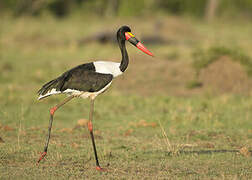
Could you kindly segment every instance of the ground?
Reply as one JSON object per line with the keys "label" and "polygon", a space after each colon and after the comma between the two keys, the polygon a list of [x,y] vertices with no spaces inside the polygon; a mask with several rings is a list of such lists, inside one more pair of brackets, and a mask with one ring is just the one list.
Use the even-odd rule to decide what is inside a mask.
{"label": "ground", "polygon": [[77,42],[81,37],[90,35],[99,27],[111,27],[116,29],[119,24],[128,24],[132,27],[132,31],[140,40],[144,35],[153,34],[154,29],[150,24],[154,23],[156,19],[150,19],[148,23],[143,19],[134,20],[130,18],[112,21],[86,21],[76,18],[71,18],[59,21],[50,17],[35,19],[25,17],[17,20],[7,18],[2,21],[1,37],[0,62],[0,148],[0,175],[1,179],[157,179],[252,179],[251,151],[252,147],[252,117],[251,78],[240,64],[231,60],[231,57],[221,57],[216,61],[200,71],[197,81],[202,83],[200,87],[189,88],[188,84],[195,79],[195,71],[192,66],[193,58],[192,54],[200,48],[206,48],[217,45],[229,46],[240,46],[248,56],[252,56],[250,49],[252,45],[251,36],[252,25],[240,21],[240,26],[221,22],[207,24],[188,19],[179,19],[174,17],[160,18],[164,23],[162,28],[158,34],[163,36],[169,43],[165,45],[153,45],[145,44],[157,57],[148,57],[134,47],[127,44],[130,56],[130,64],[125,74],[114,81],[112,87],[95,101],[94,127],[100,165],[108,170],[102,173],[95,170],[95,164],[91,141],[86,126],[89,110],[89,100],[76,99],[57,111],[55,115],[51,140],[46,158],[37,164],[39,153],[43,151],[49,119],[49,108],[63,100],[64,96],[55,96],[41,101],[37,101],[36,91],[45,83],[70,68],[79,64],[94,60],[120,60],[119,50],[115,45],[92,43],[80,47]]}

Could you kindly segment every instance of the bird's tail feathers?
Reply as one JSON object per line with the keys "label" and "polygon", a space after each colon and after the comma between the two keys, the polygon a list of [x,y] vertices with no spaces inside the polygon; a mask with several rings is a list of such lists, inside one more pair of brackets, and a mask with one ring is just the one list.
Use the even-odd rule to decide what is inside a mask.
{"label": "bird's tail feathers", "polygon": [[52,80],[49,82],[43,85],[41,89],[38,92],[39,96],[38,100],[39,98],[39,100],[44,98],[53,94],[57,94],[61,93],[60,88],[60,83],[58,82],[61,82],[57,79],[53,79],[55,80]]}

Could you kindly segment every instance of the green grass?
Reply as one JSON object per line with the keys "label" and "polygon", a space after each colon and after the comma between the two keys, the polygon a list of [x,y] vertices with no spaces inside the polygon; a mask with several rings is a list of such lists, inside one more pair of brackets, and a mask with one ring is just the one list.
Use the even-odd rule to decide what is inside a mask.
{"label": "green grass", "polygon": [[[188,176],[192,178],[208,178],[235,177],[249,179],[251,175],[251,157],[246,157],[237,152],[242,147],[251,148],[251,110],[251,98],[227,96],[216,98],[188,98],[166,97],[159,96],[147,98],[135,96],[126,97],[116,96],[109,94],[97,99],[94,123],[96,140],[101,163],[103,167],[107,168],[108,172],[101,174],[95,171],[93,153],[87,129],[76,128],[77,120],[83,118],[88,118],[88,102],[80,100],[71,103],[56,113],[55,120],[53,127],[51,143],[49,147],[48,156],[37,167],[36,162],[43,147],[47,130],[47,125],[49,116],[48,107],[53,106],[54,101],[47,101],[36,105],[23,102],[15,108],[10,104],[1,104],[1,115],[2,123],[14,129],[0,133],[5,142],[1,144],[1,176],[7,178],[44,178],[48,176],[52,178],[81,177],[129,178],[138,177],[170,177],[184,178]],[[167,136],[165,138],[159,125],[159,121]],[[61,131],[65,128],[69,128],[71,132]],[[147,125],[154,122],[154,126]],[[166,144],[168,138],[170,144]],[[222,150],[225,152],[217,152]]]}
{"label": "green grass", "polygon": [[[225,94],[214,96],[205,92],[192,96],[172,96],[165,91],[166,81],[163,82],[164,93],[159,93],[154,81],[147,81],[153,88],[151,96],[147,96],[134,86],[127,91],[122,89],[118,84],[122,81],[127,84],[124,78],[130,76],[131,70],[127,71],[124,76],[114,82],[111,89],[97,98],[95,103],[94,124],[94,131],[100,163],[108,171],[101,173],[96,171],[92,146],[87,128],[79,127],[77,123],[79,119],[87,119],[89,111],[89,100],[75,99],[56,112],[52,132],[51,140],[46,158],[38,165],[36,164],[45,142],[49,118],[49,108],[63,100],[64,96],[51,97],[42,101],[37,101],[36,91],[46,82],[71,67],[95,59],[120,59],[119,50],[112,45],[101,45],[93,43],[82,47],[77,46],[75,40],[85,34],[91,34],[92,30],[105,24],[113,24],[108,21],[100,22],[88,21],[91,25],[87,27],[86,22],[78,19],[69,19],[58,21],[50,18],[34,19],[25,18],[16,20],[8,19],[3,21],[4,27],[1,32],[1,40],[0,53],[0,137],[5,141],[0,144],[0,179],[144,179],[252,179],[252,162],[248,152],[239,153],[242,147],[251,151],[252,147],[252,110],[252,96]],[[172,47],[168,46],[160,47],[149,47],[154,52],[161,55],[154,59],[156,63],[170,63],[174,61],[188,62],[187,58],[195,48],[182,43]],[[134,62],[143,57],[146,63],[153,59],[149,59],[143,54],[137,52],[135,48],[127,46],[132,59],[129,69],[133,68]],[[166,48],[172,53],[176,48],[176,59],[172,61],[162,60],[162,55],[167,55]],[[203,30],[214,33],[214,27],[204,24],[192,30],[198,32]],[[144,21],[127,20],[136,29],[143,26],[149,27]],[[202,43],[201,46],[208,46],[209,40],[205,43],[203,38],[195,37],[196,44]],[[155,72],[155,67],[148,67],[143,65],[138,67],[140,71],[139,76],[148,68]],[[251,36],[248,26],[242,35],[247,37]],[[229,34],[219,40],[228,44]],[[162,76],[164,72],[156,72],[157,80]],[[136,78],[138,86],[144,86],[143,82]],[[250,40],[246,39],[240,44],[246,43],[252,46]],[[117,24],[126,24],[125,20],[117,20]],[[237,41],[241,35],[231,37]],[[178,37],[177,41],[182,42],[179,35],[174,32]],[[228,33],[229,25],[224,27]],[[192,21],[192,26],[198,24]],[[215,39],[209,42],[215,44]],[[184,32],[180,32],[182,37]],[[190,58],[189,62],[194,62]]]}

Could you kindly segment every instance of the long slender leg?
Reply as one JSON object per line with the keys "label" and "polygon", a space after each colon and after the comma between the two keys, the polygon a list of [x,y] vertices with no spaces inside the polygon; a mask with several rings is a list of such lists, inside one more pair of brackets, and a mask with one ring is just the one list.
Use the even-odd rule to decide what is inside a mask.
{"label": "long slender leg", "polygon": [[65,99],[63,100],[65,101],[63,101],[50,109],[50,118],[48,130],[48,134],[44,149],[44,151],[41,155],[41,156],[37,162],[39,163],[42,159],[46,156],[49,143],[51,132],[52,125],[53,121],[53,118],[55,111],[61,107],[75,97],[73,94],[72,96],[70,96]]}
{"label": "long slender leg", "polygon": [[93,128],[92,121],[93,117],[94,105],[94,99],[91,99],[90,109],[89,120],[88,125],[88,129],[90,133],[91,138],[94,152],[96,163],[96,169],[99,170],[104,170],[100,167],[97,154],[95,142],[93,132]]}

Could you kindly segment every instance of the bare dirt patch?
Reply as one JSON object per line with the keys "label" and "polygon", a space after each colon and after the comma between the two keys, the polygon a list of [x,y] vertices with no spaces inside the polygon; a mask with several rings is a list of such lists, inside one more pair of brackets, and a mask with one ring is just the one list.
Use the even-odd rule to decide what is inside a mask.
{"label": "bare dirt patch", "polygon": [[119,78],[114,85],[117,90],[124,93],[132,93],[146,96],[158,94],[181,96],[189,96],[198,94],[209,93],[219,94],[228,93],[249,94],[252,89],[252,79],[249,78],[243,66],[237,62],[232,61],[229,57],[223,56],[205,68],[200,71],[198,80],[204,85],[201,87],[191,89],[187,87],[187,84],[195,78],[195,72],[190,63],[181,60],[175,61],[148,58],[144,59],[132,58],[129,67],[124,75]]}
{"label": "bare dirt patch", "polygon": [[190,66],[190,63],[185,63],[181,61],[171,61],[159,59],[146,58],[141,59],[131,58],[135,60],[131,61],[126,73],[121,77],[118,80],[114,85],[117,89],[126,93],[134,93],[142,95],[153,95],[157,94],[172,95],[184,95],[188,93],[185,85],[187,81],[193,79],[193,70]]}

